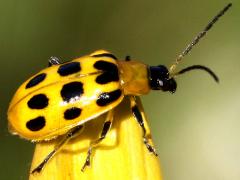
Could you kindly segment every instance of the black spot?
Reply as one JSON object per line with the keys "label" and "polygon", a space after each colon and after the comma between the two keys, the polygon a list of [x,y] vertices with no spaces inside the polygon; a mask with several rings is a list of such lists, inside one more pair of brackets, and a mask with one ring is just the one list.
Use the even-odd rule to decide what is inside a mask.
{"label": "black spot", "polygon": [[33,96],[28,102],[28,104],[27,102],[29,108],[34,109],[42,109],[48,106],[48,99],[45,94],[40,94]]}
{"label": "black spot", "polygon": [[121,95],[122,93],[120,89],[117,89],[117,90],[109,92],[105,92],[99,95],[98,99],[97,100],[97,105],[101,106],[105,106],[113,102],[118,99]]}
{"label": "black spot", "polygon": [[70,100],[74,100],[74,101],[78,100],[78,99],[83,93],[83,84],[80,82],[78,82],[74,81],[76,82],[71,82],[67,84],[64,85],[61,91],[61,95],[64,101],[69,102]]}
{"label": "black spot", "polygon": [[99,61],[97,61],[94,65],[95,68],[104,72],[96,78],[96,82],[100,84],[104,84],[114,81],[119,81],[119,77],[118,70],[117,66],[113,63],[101,60]]}
{"label": "black spot", "polygon": [[99,70],[111,72],[112,71],[118,71],[118,69],[116,65],[114,63],[102,60],[98,60],[100,61],[97,61],[94,65],[95,68]]}
{"label": "black spot", "polygon": [[117,60],[116,56],[112,55],[114,54],[106,53],[101,53],[103,54],[98,54],[91,56],[94,57],[109,57],[114,59]]}
{"label": "black spot", "polygon": [[97,75],[96,82],[100,84],[104,84],[114,81],[119,81],[119,78],[118,73],[106,72],[102,74],[98,76]]}
{"label": "black spot", "polygon": [[58,72],[61,76],[65,76],[73,74],[79,72],[81,70],[80,63],[78,62],[69,62],[71,63],[64,64],[59,67]]}
{"label": "black spot", "polygon": [[42,129],[45,125],[46,121],[45,123],[45,118],[42,116],[40,116],[38,117],[28,121],[26,124],[26,126],[29,130],[34,131],[38,131]]}
{"label": "black spot", "polygon": [[71,120],[76,118],[80,116],[82,110],[81,109],[76,107],[71,107],[73,108],[67,109],[64,113],[64,118],[67,120]]}
{"label": "black spot", "polygon": [[35,86],[41,82],[46,78],[46,74],[44,73],[42,73],[34,77],[27,83],[26,87],[27,88],[25,89],[30,88],[34,86]]}

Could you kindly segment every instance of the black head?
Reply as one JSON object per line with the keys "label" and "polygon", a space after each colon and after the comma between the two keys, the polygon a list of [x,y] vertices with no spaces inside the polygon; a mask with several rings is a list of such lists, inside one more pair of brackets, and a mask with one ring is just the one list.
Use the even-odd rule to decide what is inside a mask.
{"label": "black head", "polygon": [[174,78],[169,78],[169,73],[168,69],[164,66],[162,65],[158,65],[160,66],[150,66],[149,69],[149,83],[152,90],[157,90],[168,91],[172,93],[174,93],[176,90],[177,86],[176,82]]}

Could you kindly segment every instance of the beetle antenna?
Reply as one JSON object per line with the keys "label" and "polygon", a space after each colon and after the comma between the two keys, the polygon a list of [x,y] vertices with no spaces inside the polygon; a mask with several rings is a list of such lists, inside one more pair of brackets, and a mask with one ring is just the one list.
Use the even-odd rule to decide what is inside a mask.
{"label": "beetle antenna", "polygon": [[190,44],[188,44],[186,48],[182,52],[176,59],[174,64],[170,66],[169,70],[169,74],[174,76],[174,72],[177,66],[180,62],[184,56],[186,56],[199,41],[202,38],[206,35],[207,31],[208,31],[212,28],[213,24],[215,24],[221,16],[223,16],[226,11],[232,6],[232,3],[230,3],[227,5],[214,17],[200,33],[196,36],[195,37]]}
{"label": "beetle antenna", "polygon": [[197,69],[206,71],[218,84],[219,80],[219,79],[217,75],[209,68],[205,66],[199,65],[194,65],[187,67],[181,70],[174,75],[176,75],[183,74],[189,71],[193,70],[197,70]]}

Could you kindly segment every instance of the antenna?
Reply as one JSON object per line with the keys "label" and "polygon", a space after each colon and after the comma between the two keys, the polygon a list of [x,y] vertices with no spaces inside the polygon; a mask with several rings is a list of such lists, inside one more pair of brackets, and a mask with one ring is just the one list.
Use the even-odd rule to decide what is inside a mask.
{"label": "antenna", "polygon": [[195,37],[190,44],[188,44],[186,48],[184,50],[176,59],[174,64],[170,66],[169,71],[170,76],[173,76],[175,70],[177,66],[180,62],[184,56],[186,56],[199,41],[202,38],[206,35],[207,31],[209,31],[212,27],[218,20],[221,16],[223,16],[226,11],[232,6],[232,3],[230,3],[227,5],[214,17],[200,33],[196,36]]}
{"label": "antenna", "polygon": [[183,74],[189,71],[195,70],[199,69],[197,70],[203,70],[211,75],[211,76],[218,84],[219,80],[219,79],[217,75],[209,68],[205,66],[199,65],[194,65],[187,67],[183,69],[176,73],[175,72],[175,76],[181,74]]}

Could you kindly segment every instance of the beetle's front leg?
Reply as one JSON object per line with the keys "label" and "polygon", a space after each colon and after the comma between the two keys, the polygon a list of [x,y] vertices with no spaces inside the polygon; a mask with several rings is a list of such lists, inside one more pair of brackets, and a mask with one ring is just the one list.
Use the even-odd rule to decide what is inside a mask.
{"label": "beetle's front leg", "polygon": [[149,142],[149,140],[146,135],[146,129],[144,123],[143,117],[138,107],[134,96],[130,96],[130,103],[132,112],[135,118],[141,127],[143,132],[143,141],[147,148],[149,152],[153,153],[155,156],[159,156],[158,155],[155,149]]}

